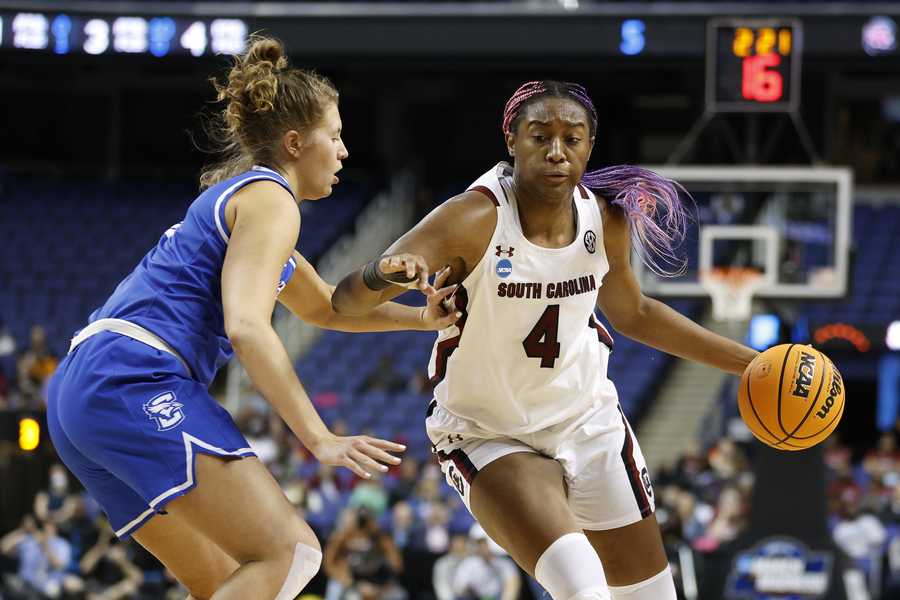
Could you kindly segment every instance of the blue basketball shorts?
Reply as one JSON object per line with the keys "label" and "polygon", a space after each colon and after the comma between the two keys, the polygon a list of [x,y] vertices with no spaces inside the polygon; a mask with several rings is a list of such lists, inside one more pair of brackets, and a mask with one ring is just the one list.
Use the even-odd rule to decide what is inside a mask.
{"label": "blue basketball shorts", "polygon": [[101,332],[83,342],[61,362],[49,385],[47,415],[50,436],[61,459],[105,511],[117,536],[127,538],[155,514],[163,513],[166,503],[187,493],[196,485],[194,459],[198,453],[235,458],[255,455],[229,414],[210,396],[206,386],[190,378],[179,358],[131,338],[112,332]]}

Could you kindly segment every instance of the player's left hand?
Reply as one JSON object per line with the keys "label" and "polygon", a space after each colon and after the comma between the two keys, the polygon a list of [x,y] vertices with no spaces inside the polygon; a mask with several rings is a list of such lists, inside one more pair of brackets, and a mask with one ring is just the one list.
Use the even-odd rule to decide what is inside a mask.
{"label": "player's left hand", "polygon": [[427,296],[427,304],[422,313],[422,319],[426,330],[442,330],[454,324],[463,314],[455,309],[452,300],[447,300],[458,290],[458,285],[454,285],[443,287],[451,273],[451,269],[448,265],[436,273],[433,286],[437,290],[432,294]]}
{"label": "player's left hand", "polygon": [[388,452],[401,452],[405,450],[405,446],[381,439],[368,436],[337,436],[330,433],[309,449],[321,463],[336,466],[346,467],[362,478],[369,479],[373,472],[383,473],[387,472],[389,467],[400,463],[401,459]]}

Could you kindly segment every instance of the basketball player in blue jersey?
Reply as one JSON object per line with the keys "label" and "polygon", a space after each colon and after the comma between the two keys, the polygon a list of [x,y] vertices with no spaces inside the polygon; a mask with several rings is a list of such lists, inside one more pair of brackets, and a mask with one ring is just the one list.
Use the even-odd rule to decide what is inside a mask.
{"label": "basketball player in blue jersey", "polygon": [[206,391],[217,370],[236,353],[255,385],[314,456],[323,463],[347,467],[363,478],[401,461],[390,453],[404,450],[401,445],[365,436],[339,437],[331,433],[314,410],[270,321],[276,297],[301,319],[323,327],[352,331],[445,328],[457,319],[438,302],[451,288],[433,294],[424,310],[391,304],[356,319],[334,314],[330,301],[332,290],[294,249],[300,228],[299,200],[327,198],[348,153],[342,141],[337,92],[329,81],[313,73],[288,68],[280,42],[256,37],[217,90],[225,105],[222,128],[232,155],[200,178],[205,190],[190,206],[183,221],[169,229],[77,335],[49,385],[48,428],[59,455],[106,512],[118,537],[131,535],[159,558],[189,590],[192,598],[293,600],[320,568],[321,549],[312,530],[298,515],[228,415]]}
{"label": "basketball player in blue jersey", "polygon": [[427,412],[426,429],[447,479],[485,530],[557,600],[677,600],[655,516],[653,490],[645,462],[606,371],[614,340],[593,314],[598,306],[619,332],[661,350],[739,375],[756,355],[753,350],[704,329],[658,301],[643,296],[629,265],[632,243],[642,247],[647,264],[662,274],[678,270],[672,244],[684,233],[684,213],[674,184],[645,169],[621,166],[585,173],[597,130],[597,113],[585,90],[576,84],[536,80],[520,87],[507,103],[502,127],[513,164],[493,166],[464,193],[442,204],[388,250],[388,254],[344,278],[331,299],[338,312],[361,315],[402,290],[391,283],[395,272],[424,284],[430,268],[451,264],[458,287],[452,299],[463,314],[457,323],[439,334],[428,366],[436,394]]}

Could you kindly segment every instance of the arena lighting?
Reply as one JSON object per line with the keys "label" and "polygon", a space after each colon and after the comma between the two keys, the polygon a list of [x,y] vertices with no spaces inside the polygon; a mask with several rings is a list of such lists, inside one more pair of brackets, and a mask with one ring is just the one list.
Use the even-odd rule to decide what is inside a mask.
{"label": "arena lighting", "polygon": [[22,451],[34,451],[40,444],[40,424],[34,418],[22,418],[19,423],[19,446]]}
{"label": "arena lighting", "polygon": [[876,16],[867,21],[862,30],[862,48],[869,56],[876,56],[889,53],[896,50],[897,42],[896,38],[897,28],[896,22],[889,17],[883,16]]}
{"label": "arena lighting", "polygon": [[747,339],[748,345],[757,350],[764,350],[778,343],[780,335],[781,322],[777,315],[771,314],[759,314],[752,317],[750,321]]}
{"label": "arena lighting", "polygon": [[888,326],[885,340],[887,348],[895,351],[900,350],[900,321],[894,321]]}
{"label": "arena lighting", "polygon": [[867,336],[857,328],[851,325],[844,323],[832,323],[817,328],[814,333],[813,338],[816,343],[821,345],[829,341],[837,339],[846,341],[850,343],[860,352],[868,352],[871,348],[871,343]]}

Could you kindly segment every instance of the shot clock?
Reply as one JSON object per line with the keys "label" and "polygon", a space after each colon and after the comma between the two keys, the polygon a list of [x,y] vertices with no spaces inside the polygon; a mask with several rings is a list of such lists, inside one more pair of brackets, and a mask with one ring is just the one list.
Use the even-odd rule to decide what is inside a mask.
{"label": "shot clock", "polygon": [[712,19],[708,24],[706,98],[708,109],[717,112],[795,111],[799,105],[802,44],[802,27],[799,21],[791,19]]}

